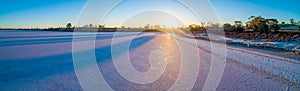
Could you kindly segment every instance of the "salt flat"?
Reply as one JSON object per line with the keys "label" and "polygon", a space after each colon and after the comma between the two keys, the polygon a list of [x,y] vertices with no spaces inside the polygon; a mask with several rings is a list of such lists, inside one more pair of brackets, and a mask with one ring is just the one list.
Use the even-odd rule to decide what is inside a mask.
{"label": "salt flat", "polygon": [[[83,90],[76,75],[74,67],[72,54],[88,51],[94,51],[97,64],[102,75],[109,86],[115,90],[166,90],[171,88],[178,78],[183,61],[191,61],[189,60],[181,60],[181,55],[177,40],[168,34],[162,33],[141,33],[137,35],[137,33],[117,33],[121,36],[114,36],[114,33],[77,33],[81,38],[73,41],[73,32],[55,32],[33,31],[0,31],[0,91],[17,90]],[[300,67],[299,60],[295,59],[290,59],[270,54],[266,51],[262,51],[258,52],[245,48],[230,46],[226,46],[226,59],[224,72],[216,90],[223,91],[227,91],[240,90],[245,91],[262,90],[281,91],[289,89],[292,91],[296,91],[300,90],[300,73],[299,69]],[[129,81],[119,74],[112,60],[112,46],[126,48],[124,45],[130,43],[129,50],[120,50],[114,57],[118,58],[127,57],[126,53],[130,54],[129,58],[133,67],[140,72],[147,72],[151,66],[148,60],[152,52],[156,50],[163,52],[167,64],[163,74],[155,82],[148,84],[137,84]],[[182,40],[186,45],[199,51],[200,60],[199,61],[199,70],[198,75],[192,90],[202,90],[209,75],[211,67],[211,42],[204,40],[196,40],[197,45]],[[77,50],[72,50],[72,46],[73,42],[84,43],[95,42],[94,48],[85,48],[85,46]],[[89,65],[85,65],[82,69],[89,70]],[[89,60],[88,58],[83,56],[82,59]],[[93,89],[97,91],[102,89]],[[113,39],[118,41],[112,42]],[[184,40],[192,40],[188,38]],[[157,63],[161,63],[158,59]],[[87,74],[87,77],[92,77]]]}

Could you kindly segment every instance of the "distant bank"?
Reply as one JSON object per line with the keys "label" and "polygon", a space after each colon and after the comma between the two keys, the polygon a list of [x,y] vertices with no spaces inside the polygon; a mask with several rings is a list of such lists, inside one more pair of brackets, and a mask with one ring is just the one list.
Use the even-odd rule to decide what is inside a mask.
{"label": "distant bank", "polygon": [[162,32],[162,30],[158,29],[152,29],[136,28],[90,28],[80,27],[78,28],[0,28],[0,31],[11,30],[26,30],[41,31],[50,31],[65,32],[75,32],[73,31],[80,32]]}

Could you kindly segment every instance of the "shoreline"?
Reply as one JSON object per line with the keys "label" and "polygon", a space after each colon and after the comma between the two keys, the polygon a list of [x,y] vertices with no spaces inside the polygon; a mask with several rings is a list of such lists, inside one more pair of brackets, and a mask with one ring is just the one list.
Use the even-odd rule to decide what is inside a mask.
{"label": "shoreline", "polygon": [[[270,42],[266,42],[260,41],[264,39],[257,39],[256,41],[249,39],[244,39],[236,37],[235,38],[229,37],[226,34],[226,37],[222,36],[212,35],[208,36],[208,34],[204,33],[200,33],[202,34],[191,35],[193,36],[184,35],[184,37],[192,38],[196,39],[210,41],[225,43],[227,44],[225,45],[232,46],[246,48],[254,50],[268,51],[271,52],[269,53],[274,52],[272,53],[278,55],[283,53],[289,55],[288,58],[296,59],[300,59],[300,57],[292,57],[300,55],[300,50],[299,52],[300,44],[300,40],[295,41],[291,42],[292,41],[287,42],[283,41],[277,42],[276,41]],[[296,39],[300,39],[300,35],[296,37],[298,38]],[[211,37],[212,39],[209,38]]]}
{"label": "shoreline", "polygon": [[244,45],[240,44],[227,44],[227,46],[238,47],[238,48],[242,48],[250,50],[259,52],[266,53],[282,57],[296,60],[300,59],[300,58],[299,54],[291,53],[293,52],[288,52],[281,50],[276,50],[268,48],[264,48],[252,47],[248,47]]}

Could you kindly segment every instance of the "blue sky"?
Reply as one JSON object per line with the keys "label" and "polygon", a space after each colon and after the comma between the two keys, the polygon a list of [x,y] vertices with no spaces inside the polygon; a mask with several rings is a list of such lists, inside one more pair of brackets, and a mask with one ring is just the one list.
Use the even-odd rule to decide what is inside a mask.
{"label": "blue sky", "polygon": [[39,27],[43,28],[46,27],[53,27],[64,26],[66,23],[71,22],[76,22],[77,17],[78,17],[81,10],[84,6],[87,1],[88,0],[5,0],[0,2],[0,27],[16,27],[21,28],[26,27],[24,28]]}
{"label": "blue sky", "polygon": [[211,1],[215,8],[218,14],[223,22],[229,22],[233,20],[239,20],[246,21],[248,17],[252,15],[257,16],[261,15],[262,16],[268,18],[275,18],[281,21],[289,22],[289,19],[293,18],[298,21],[300,21],[300,1],[298,0],[211,0]]}
{"label": "blue sky", "polygon": [[[13,27],[20,28],[39,27],[43,28],[48,27],[53,27],[64,26],[67,22],[75,23],[80,14],[81,10],[87,2],[87,0],[2,0],[0,4],[0,27]],[[260,15],[267,18],[275,18],[279,20],[279,21],[283,21],[288,22],[289,19],[293,18],[297,21],[300,21],[300,1],[296,0],[210,0],[215,9],[220,19],[221,23],[231,23],[236,20],[246,21],[249,16],[253,15],[257,16]],[[177,8],[175,7],[167,7],[173,5],[160,5],[159,8]],[[114,12],[123,12],[129,9],[119,9]],[[121,21],[115,20],[113,22],[109,22],[112,24]],[[185,17],[189,17],[188,15]]]}

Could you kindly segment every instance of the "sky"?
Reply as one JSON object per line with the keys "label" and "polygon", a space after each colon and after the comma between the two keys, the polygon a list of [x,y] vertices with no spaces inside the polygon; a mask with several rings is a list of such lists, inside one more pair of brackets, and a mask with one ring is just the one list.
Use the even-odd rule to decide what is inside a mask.
{"label": "sky", "polygon": [[[75,25],[80,15],[82,10],[85,6],[89,0],[2,0],[0,4],[0,28],[38,28],[59,27],[63,27],[69,22]],[[281,21],[288,22],[293,17],[296,21],[300,21],[300,5],[300,1],[296,0],[210,0],[210,1],[216,12],[218,16],[221,23],[233,23],[233,21],[239,20],[245,22],[247,21],[248,17],[253,15],[257,16],[261,15],[262,17],[269,18],[275,18]],[[191,14],[177,4],[168,2],[169,1],[175,1],[173,0],[151,0],[136,0],[134,1],[130,0],[123,4],[113,10],[106,20],[107,25],[114,26],[120,26],[119,22],[124,22],[124,19],[120,16],[127,15],[131,15],[134,10],[141,10],[150,6],[154,7],[158,9],[165,9],[167,8],[171,10],[171,13],[176,11],[176,15],[172,14],[180,20],[186,21],[191,23],[195,23],[192,13]],[[137,1],[148,4],[138,5]],[[146,20],[155,20],[154,17],[150,17]],[[134,16],[133,14],[130,21],[134,21]],[[132,8],[133,4],[139,8]],[[103,0],[103,4],[107,0]],[[154,6],[149,4],[157,4]],[[157,3],[152,3],[152,1],[155,2]],[[136,14],[139,15],[144,15],[142,14]],[[122,15],[120,13],[121,11]]]}

